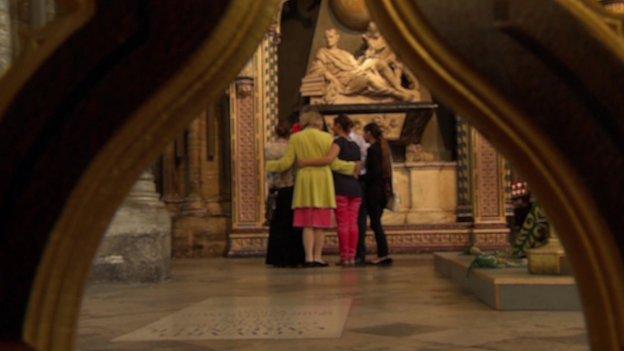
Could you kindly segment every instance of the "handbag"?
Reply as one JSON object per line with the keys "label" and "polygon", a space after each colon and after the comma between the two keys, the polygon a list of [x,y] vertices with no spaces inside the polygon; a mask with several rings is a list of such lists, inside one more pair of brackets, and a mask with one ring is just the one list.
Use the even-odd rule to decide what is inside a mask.
{"label": "handbag", "polygon": [[398,195],[399,194],[394,193],[393,188],[392,180],[390,179],[385,182],[385,186],[386,202],[385,208],[389,210],[394,212],[399,211],[400,207],[400,201]]}
{"label": "handbag", "polygon": [[397,194],[393,193],[391,195],[387,196],[387,200],[385,208],[391,211],[395,212],[399,211],[400,207],[400,200]]}

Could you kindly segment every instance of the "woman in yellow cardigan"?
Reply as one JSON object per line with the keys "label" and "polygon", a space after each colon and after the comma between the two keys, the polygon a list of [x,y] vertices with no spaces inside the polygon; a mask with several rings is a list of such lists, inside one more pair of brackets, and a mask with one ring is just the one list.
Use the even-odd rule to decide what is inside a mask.
{"label": "woman in yellow cardigan", "polygon": [[[359,167],[356,163],[334,159],[330,166],[314,167],[307,167],[297,171],[294,188],[293,201],[294,215],[293,226],[303,228],[303,240],[305,252],[305,262],[304,267],[324,267],[328,265],[322,258],[322,251],[324,243],[324,237],[323,230],[334,227],[334,211],[336,204],[332,170],[347,175],[356,175]],[[333,142],[333,138],[329,133],[322,131],[323,125],[323,119],[319,112],[312,108],[302,111],[300,118],[300,123],[303,130],[291,136],[286,153],[281,159],[267,162],[266,168],[268,172],[282,172],[289,169],[295,165],[295,161],[321,158],[328,154]]]}

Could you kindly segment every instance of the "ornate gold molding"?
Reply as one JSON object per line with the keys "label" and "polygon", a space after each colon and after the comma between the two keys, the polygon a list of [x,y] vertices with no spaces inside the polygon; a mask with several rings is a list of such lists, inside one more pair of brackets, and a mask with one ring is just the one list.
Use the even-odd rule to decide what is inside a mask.
{"label": "ornate gold molding", "polygon": [[[84,286],[95,251],[110,218],[138,175],[190,121],[206,103],[219,96],[225,86],[232,80],[262,39],[262,33],[272,20],[277,0],[254,2],[235,0],[229,2],[223,16],[189,61],[159,90],[131,116],[93,160],[72,192],[50,236],[33,286],[24,325],[24,339],[39,350],[72,350],[76,323]],[[21,70],[10,70],[1,85],[6,88],[0,96],[0,110],[4,111],[24,84],[55,48],[75,30],[88,21],[95,8],[95,1],[75,1],[74,9],[58,22],[45,45],[19,65]]]}
{"label": "ornate gold molding", "polygon": [[[470,66],[451,51],[434,30],[420,8],[419,1],[381,0],[368,0],[367,4],[373,17],[394,49],[432,91],[488,136],[498,149],[522,171],[546,208],[552,209],[548,214],[560,231],[562,241],[569,253],[575,271],[584,308],[592,347],[597,350],[621,350],[623,343],[621,338],[624,333],[624,276],[622,258],[614,240],[615,234],[610,229],[599,211],[588,189],[551,140],[532,120],[494,88]],[[593,32],[595,38],[615,55],[623,57],[624,45],[595,13],[589,10],[590,0],[558,0],[557,3]],[[534,1],[526,6],[539,6],[539,2]]]}

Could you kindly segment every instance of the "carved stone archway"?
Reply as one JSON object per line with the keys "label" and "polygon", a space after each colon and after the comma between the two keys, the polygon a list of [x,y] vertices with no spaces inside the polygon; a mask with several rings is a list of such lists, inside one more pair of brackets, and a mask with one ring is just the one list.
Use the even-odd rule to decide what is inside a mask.
{"label": "carved stone archway", "polygon": [[[134,179],[207,103],[223,91],[255,49],[278,1],[216,0],[210,1],[66,0],[67,14],[51,24],[49,39],[8,72],[0,84],[0,200],[3,210],[0,214],[0,303],[4,314],[0,322],[0,347],[46,350],[70,350],[85,279],[99,241],[117,206],[131,187]],[[388,40],[431,89],[457,109],[526,174],[554,222],[573,263],[587,317],[592,347],[597,350],[620,350],[624,344],[624,286],[622,261],[624,218],[620,213],[624,196],[620,178],[624,171],[623,124],[624,114],[620,107],[624,92],[617,84],[624,79],[624,46],[592,9],[591,1],[438,0],[434,1],[368,0],[372,13]],[[504,60],[504,68],[522,73],[513,84],[502,84],[499,58]],[[527,89],[534,72],[548,77],[535,90]],[[558,108],[546,115],[533,110],[538,102]],[[569,143],[580,135],[584,136],[583,148]],[[449,28],[467,27],[460,31],[444,32],[445,19]],[[490,51],[478,51],[482,42],[492,45]],[[608,72],[608,80],[599,72]]]}

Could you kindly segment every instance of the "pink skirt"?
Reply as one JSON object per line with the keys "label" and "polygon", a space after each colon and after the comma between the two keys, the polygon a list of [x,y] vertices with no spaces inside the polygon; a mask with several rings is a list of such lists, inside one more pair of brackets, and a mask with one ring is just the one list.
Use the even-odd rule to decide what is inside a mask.
{"label": "pink skirt", "polygon": [[335,226],[334,209],[330,208],[294,208],[294,215],[293,226],[299,228],[318,228],[323,229],[334,228]]}

